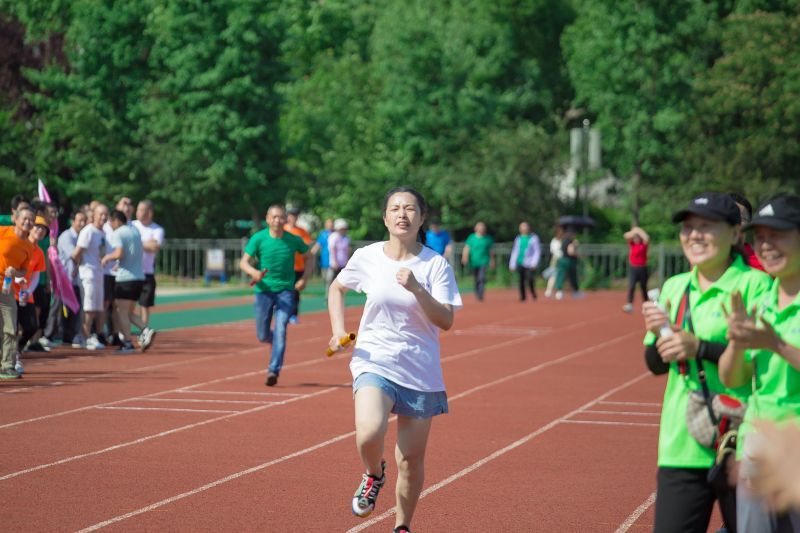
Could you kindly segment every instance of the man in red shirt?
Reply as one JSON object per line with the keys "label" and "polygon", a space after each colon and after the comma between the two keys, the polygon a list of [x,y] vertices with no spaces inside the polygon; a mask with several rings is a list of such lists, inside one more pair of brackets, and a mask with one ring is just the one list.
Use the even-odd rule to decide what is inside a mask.
{"label": "man in red shirt", "polygon": [[647,287],[649,275],[647,264],[647,256],[650,236],[640,227],[634,226],[628,232],[624,233],[624,237],[628,243],[629,247],[629,268],[627,302],[622,310],[630,314],[633,310],[633,305],[634,293],[636,285],[640,285],[643,301],[647,301]]}
{"label": "man in red shirt", "polygon": [[[303,228],[297,225],[297,221],[301,210],[297,208],[292,207],[287,209],[286,214],[286,223],[284,226],[284,231],[299,237],[303,240],[303,242],[311,248],[310,252],[314,256],[318,248],[317,244],[311,247],[312,239],[310,234]],[[295,253],[294,269],[295,273],[295,282],[304,276],[305,268],[305,254]],[[290,315],[289,322],[293,324],[298,324],[298,319],[300,296],[300,291],[295,290],[294,306]]]}
{"label": "man in red shirt", "polygon": [[[741,232],[739,246],[741,250],[745,263],[752,268],[765,271],[758,258],[754,250],[750,244],[746,242],[744,232]],[[751,222],[753,209],[752,204],[743,196],[737,193],[730,193],[729,195],[735,202],[740,211],[741,217],[741,226],[743,227]]]}

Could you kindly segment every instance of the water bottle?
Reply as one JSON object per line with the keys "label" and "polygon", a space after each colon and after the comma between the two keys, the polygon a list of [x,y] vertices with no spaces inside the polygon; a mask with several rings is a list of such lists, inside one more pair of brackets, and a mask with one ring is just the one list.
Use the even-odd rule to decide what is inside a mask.
{"label": "water bottle", "polygon": [[9,276],[4,276],[4,278],[2,288],[2,293],[5,294],[10,294],[13,279]]}
{"label": "water bottle", "polygon": [[27,305],[28,293],[25,289],[21,289],[19,293],[19,297],[18,304],[19,307],[24,307]]}
{"label": "water bottle", "polygon": [[[647,291],[648,298],[662,311],[666,313],[666,309],[658,303],[658,299],[660,294],[660,289],[655,288]],[[662,325],[659,331],[659,337],[666,339],[672,337],[674,333],[669,322],[667,322],[663,325]]]}

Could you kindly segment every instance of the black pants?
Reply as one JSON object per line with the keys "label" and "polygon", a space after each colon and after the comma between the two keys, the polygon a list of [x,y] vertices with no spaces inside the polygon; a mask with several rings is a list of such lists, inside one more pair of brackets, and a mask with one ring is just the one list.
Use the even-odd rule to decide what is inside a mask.
{"label": "black pants", "polygon": [[19,328],[18,335],[18,346],[20,351],[22,351],[28,342],[38,330],[39,324],[37,317],[37,309],[35,305],[31,303],[28,303],[24,306],[18,306],[18,313],[17,320]]}
{"label": "black pants", "polygon": [[532,299],[536,300],[537,296],[535,286],[535,269],[531,269],[518,265],[517,267],[519,278],[519,282],[520,300],[524,301],[526,298],[526,285],[530,292]]}
{"label": "black pants", "polygon": [[482,301],[484,297],[486,277],[487,266],[482,266],[473,268],[473,272],[475,283],[475,290],[476,296],[479,301]]}
{"label": "black pants", "polygon": [[[70,309],[66,307],[66,316],[60,313],[60,319],[64,342],[71,343],[82,330],[81,313],[80,308],[76,314]],[[80,304],[82,304],[81,291],[81,287],[78,285],[73,285],[73,290]]]}
{"label": "black pants", "polygon": [[59,298],[54,296],[52,299],[48,314],[46,317],[42,316],[42,321],[44,324],[43,336],[52,340],[63,338],[61,332],[61,319],[63,315],[63,304]]}
{"label": "black pants", "polygon": [[643,302],[647,301],[647,288],[649,275],[648,266],[629,266],[628,286],[627,303],[633,303],[635,289],[637,284],[640,286]]}
{"label": "black pants", "polygon": [[736,533],[736,490],[732,487],[719,492],[706,481],[708,469],[700,468],[671,468],[659,467],[657,475],[657,491],[655,509],[655,520],[654,533],[705,533],[708,527],[715,500],[719,502],[720,510],[729,533]]}
{"label": "black pants", "polygon": [[[299,311],[300,295],[300,291],[294,290],[294,303],[292,308],[292,312],[290,313],[290,317],[297,317]],[[303,277],[304,271],[295,271],[295,282],[299,281]]]}

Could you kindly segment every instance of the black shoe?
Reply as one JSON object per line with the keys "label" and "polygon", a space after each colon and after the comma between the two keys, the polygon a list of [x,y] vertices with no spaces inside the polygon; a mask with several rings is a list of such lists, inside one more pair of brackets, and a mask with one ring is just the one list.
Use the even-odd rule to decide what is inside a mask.
{"label": "black shoe", "polygon": [[27,351],[34,352],[50,352],[49,348],[46,348],[43,346],[38,342],[33,342],[35,343],[29,343],[27,349]]}
{"label": "black shoe", "polygon": [[278,375],[275,374],[270,372],[267,377],[265,384],[270,387],[276,385],[278,381]]}
{"label": "black shoe", "polygon": [[118,334],[113,334],[109,337],[111,337],[111,343],[109,343],[113,346],[123,347],[125,344],[120,338]]}

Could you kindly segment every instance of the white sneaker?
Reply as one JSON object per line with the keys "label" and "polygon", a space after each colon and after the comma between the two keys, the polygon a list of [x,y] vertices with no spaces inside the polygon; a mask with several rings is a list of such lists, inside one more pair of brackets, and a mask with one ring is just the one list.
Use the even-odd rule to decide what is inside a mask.
{"label": "white sneaker", "polygon": [[632,313],[633,311],[633,304],[629,303],[626,303],[622,308],[623,311],[627,313]]}
{"label": "white sneaker", "polygon": [[142,352],[146,351],[151,345],[153,341],[156,334],[156,331],[151,328],[146,327],[139,336],[139,341]]}
{"label": "white sneaker", "polygon": [[24,368],[21,362],[22,361],[17,360],[17,361],[15,364],[15,370],[18,374],[22,375],[24,372]]}
{"label": "white sneaker", "polygon": [[555,299],[558,300],[562,300],[563,298],[563,291],[557,291],[555,295]]}
{"label": "white sneaker", "polygon": [[86,342],[85,346],[87,350],[95,350],[104,349],[105,345],[99,341],[96,335],[92,335]]}

